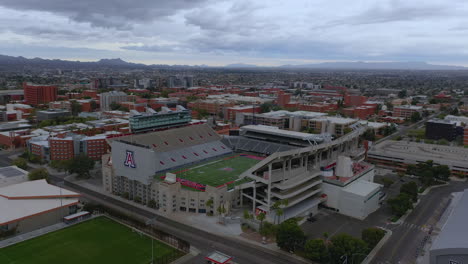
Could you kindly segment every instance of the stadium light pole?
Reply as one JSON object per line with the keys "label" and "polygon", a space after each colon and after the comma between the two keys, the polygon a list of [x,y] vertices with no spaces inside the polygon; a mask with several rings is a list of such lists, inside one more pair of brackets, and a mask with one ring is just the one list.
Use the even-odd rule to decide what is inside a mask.
{"label": "stadium light pole", "polygon": [[[151,264],[154,264],[154,241],[153,234],[150,235],[151,240],[152,244],[151,242],[151,251],[152,253]],[[153,225],[156,220],[157,217],[155,217],[146,221],[146,225],[150,225],[151,226],[151,230],[153,229]]]}

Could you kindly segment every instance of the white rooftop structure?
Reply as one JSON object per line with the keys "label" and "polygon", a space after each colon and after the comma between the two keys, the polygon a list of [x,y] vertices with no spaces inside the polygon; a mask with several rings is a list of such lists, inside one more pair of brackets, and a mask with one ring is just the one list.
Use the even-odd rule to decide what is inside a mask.
{"label": "white rooftop structure", "polygon": [[79,194],[49,184],[44,180],[38,180],[36,181],[29,181],[0,188],[0,225],[3,225],[30,217],[39,214],[63,207],[70,206],[78,203]]}
{"label": "white rooftop structure", "polygon": [[232,258],[232,257],[220,252],[216,251],[211,253],[205,258],[208,260],[212,262],[212,263],[223,264],[228,263]]}
{"label": "white rooftop structure", "polygon": [[373,122],[368,121],[364,120],[362,120],[358,122],[363,125],[367,125],[369,127],[373,129],[380,129],[389,125],[389,123]]}
{"label": "white rooftop structure", "polygon": [[468,124],[468,117],[462,116],[447,115],[444,119],[450,121],[461,122],[463,123]]}
{"label": "white rooftop structure", "polygon": [[306,133],[286,130],[280,129],[277,127],[261,125],[249,125],[241,127],[241,131],[247,131],[256,132],[285,137],[294,138],[302,140],[315,140],[313,141],[319,140],[323,141],[325,139],[321,135]]}
{"label": "white rooftop structure", "polygon": [[28,172],[15,166],[7,166],[9,167],[4,167],[0,168],[0,187],[4,187],[10,185],[19,183],[27,181],[28,177],[27,179]]}
{"label": "white rooftop structure", "polygon": [[399,106],[394,106],[394,110],[396,108],[402,109],[406,109],[417,110],[418,111],[423,109],[422,106],[408,105],[401,105]]}
{"label": "white rooftop structure", "polygon": [[372,193],[374,193],[376,190],[381,188],[381,185],[376,183],[364,180],[359,179],[344,187],[343,191],[349,192],[357,195],[365,197]]}

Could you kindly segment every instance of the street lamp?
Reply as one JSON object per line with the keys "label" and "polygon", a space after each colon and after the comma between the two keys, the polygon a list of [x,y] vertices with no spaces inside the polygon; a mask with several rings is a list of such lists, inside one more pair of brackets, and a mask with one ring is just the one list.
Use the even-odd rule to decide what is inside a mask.
{"label": "street lamp", "polygon": [[[152,255],[151,260],[151,264],[154,264],[154,242],[153,235],[151,232],[150,236],[152,244],[151,242],[151,249]],[[153,226],[153,225],[156,220],[157,217],[155,217],[146,221],[146,225],[150,225],[151,227],[151,231]]]}

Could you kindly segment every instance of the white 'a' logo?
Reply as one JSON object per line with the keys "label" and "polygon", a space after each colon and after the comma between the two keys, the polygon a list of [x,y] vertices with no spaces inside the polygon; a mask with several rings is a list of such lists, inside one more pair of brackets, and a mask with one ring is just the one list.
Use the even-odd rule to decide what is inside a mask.
{"label": "white 'a' logo", "polygon": [[134,152],[132,151],[127,150],[126,153],[126,157],[124,162],[124,166],[126,166],[132,168],[136,168],[136,166],[134,158]]}

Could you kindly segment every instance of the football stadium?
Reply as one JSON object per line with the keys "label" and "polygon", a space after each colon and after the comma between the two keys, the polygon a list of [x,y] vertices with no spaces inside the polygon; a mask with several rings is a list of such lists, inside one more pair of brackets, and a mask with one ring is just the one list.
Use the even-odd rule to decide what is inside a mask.
{"label": "football stadium", "polygon": [[[151,238],[126,226],[112,220],[106,217],[98,217],[75,225],[28,240],[0,249],[0,263],[5,264],[12,264],[16,263],[29,264],[41,264],[56,263],[79,264],[85,263],[90,264],[110,263],[117,264],[126,264],[130,263],[141,264],[151,263],[152,253],[154,252],[154,263],[170,263],[185,254],[168,245],[157,240],[151,242]],[[153,243],[153,252],[151,246]]]}
{"label": "football stadium", "polygon": [[151,205],[161,212],[168,214],[179,211],[197,213],[217,213],[219,207],[224,207],[227,214],[233,208],[249,207],[254,213],[265,212],[270,217],[274,217],[271,207],[277,201],[288,199],[289,203],[284,209],[285,219],[316,210],[324,198],[321,191],[321,167],[328,166],[340,155],[346,155],[356,159],[363,157],[364,151],[359,144],[359,137],[366,129],[358,124],[351,127],[351,132],[334,140],[329,134],[313,134],[290,131],[262,125],[250,125],[242,127],[238,136],[220,136],[205,123],[178,128],[110,139],[111,154],[103,156],[102,168],[104,189],[108,192]]}
{"label": "football stadium", "polygon": [[[263,157],[256,156],[245,153],[232,155],[221,158],[187,167],[181,168],[170,172],[175,174],[183,186],[201,191],[204,191],[204,186],[220,187],[227,185],[229,189],[239,184],[245,182],[238,177],[245,171],[263,159]],[[155,176],[162,181],[165,180],[165,174],[159,174]]]}

